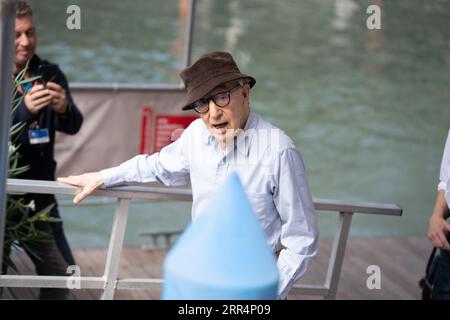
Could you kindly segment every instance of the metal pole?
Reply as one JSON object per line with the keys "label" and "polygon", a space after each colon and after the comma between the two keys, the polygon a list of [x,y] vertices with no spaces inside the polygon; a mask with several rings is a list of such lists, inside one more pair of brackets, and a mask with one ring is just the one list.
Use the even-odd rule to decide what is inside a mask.
{"label": "metal pole", "polygon": [[1,0],[0,25],[1,23],[0,32],[0,102],[0,267],[2,266],[5,222],[6,218],[6,183],[9,165],[8,161],[8,148],[10,121],[10,107],[12,79],[12,74],[14,47],[15,13],[15,8],[16,0]]}
{"label": "metal pole", "polygon": [[110,240],[105,268],[105,272],[103,277],[105,281],[104,290],[101,299],[104,300],[110,300],[114,299],[115,290],[117,286],[117,281],[120,264],[121,253],[123,246],[127,222],[130,199],[118,198],[118,199]]}
{"label": "metal pole", "polygon": [[325,283],[325,287],[329,288],[327,295],[324,299],[336,299],[337,292],[342,266],[348,237],[352,218],[354,212],[340,212],[339,222],[338,227],[336,231],[329,263]]}
{"label": "metal pole", "polygon": [[192,54],[192,43],[194,27],[195,15],[195,10],[196,0],[191,0],[190,2],[190,6],[187,19],[187,24],[185,34],[185,47],[183,63],[183,69],[191,64]]}

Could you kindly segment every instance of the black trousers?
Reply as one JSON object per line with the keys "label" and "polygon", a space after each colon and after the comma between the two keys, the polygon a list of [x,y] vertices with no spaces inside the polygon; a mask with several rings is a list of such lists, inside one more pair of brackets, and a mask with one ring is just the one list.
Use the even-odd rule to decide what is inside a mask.
{"label": "black trousers", "polygon": [[[63,226],[62,222],[45,222],[39,221],[35,223],[36,228],[46,233],[44,241],[34,242],[32,243],[28,242],[27,245],[33,252],[37,253],[38,257],[32,254],[32,252],[22,245],[21,246],[26,252],[34,264],[37,275],[62,276],[70,276],[66,273],[68,266],[76,264],[63,230]],[[64,299],[69,299],[73,297],[69,289],[63,288],[41,288],[40,290],[39,299],[55,299],[59,300]],[[4,263],[3,268],[3,272],[5,275],[7,271],[7,267]],[[10,248],[7,248],[6,254],[10,254]]]}

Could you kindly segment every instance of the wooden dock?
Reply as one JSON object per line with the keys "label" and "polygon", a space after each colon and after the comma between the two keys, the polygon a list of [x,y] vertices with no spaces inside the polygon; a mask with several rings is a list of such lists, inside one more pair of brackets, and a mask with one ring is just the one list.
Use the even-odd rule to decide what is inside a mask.
{"label": "wooden dock", "polygon": [[[389,300],[406,299],[420,299],[420,291],[417,285],[419,278],[423,275],[428,257],[431,250],[431,245],[425,237],[403,237],[401,238],[352,238],[348,241],[338,289],[337,299],[385,299]],[[162,277],[162,266],[167,249],[142,250],[138,247],[127,247],[122,251],[121,265],[119,277],[124,278],[157,278]],[[75,259],[80,267],[82,276],[99,276],[103,274],[107,253],[105,248],[74,249]],[[323,284],[325,278],[329,255],[331,250],[331,240],[321,240],[319,252],[309,269],[299,282],[303,284]],[[160,288],[153,290],[116,290],[115,299],[160,299]],[[37,299],[38,288],[5,288],[2,295],[2,299]],[[35,274],[33,266],[28,257],[23,252],[14,252],[13,258],[19,269],[20,274]],[[367,272],[367,268],[372,265],[379,266],[381,273],[381,289],[367,289],[367,278],[372,275]],[[72,291],[75,299],[99,299],[102,290],[81,289]],[[290,295],[288,299],[320,299],[320,297],[311,297]]]}

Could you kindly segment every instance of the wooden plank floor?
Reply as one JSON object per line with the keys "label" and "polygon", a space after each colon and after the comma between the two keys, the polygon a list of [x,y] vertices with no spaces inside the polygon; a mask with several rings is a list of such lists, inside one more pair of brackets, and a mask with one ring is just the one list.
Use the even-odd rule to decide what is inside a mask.
{"label": "wooden plank floor", "polygon": [[[424,271],[431,246],[427,239],[416,237],[408,237],[404,238],[352,238],[348,242],[338,290],[337,299],[420,299],[420,293],[417,283]],[[137,247],[128,247],[123,250],[119,278],[135,278],[161,277],[164,257],[168,250],[143,250]],[[75,258],[81,269],[81,276],[102,276],[107,252],[105,248],[75,249]],[[331,246],[331,240],[323,240],[320,244],[319,252],[306,274],[300,279],[298,283],[311,284],[323,284],[325,277]],[[153,290],[116,290],[115,299],[159,299],[161,291],[157,288]],[[39,289],[21,288],[4,288],[2,299],[36,299]],[[381,271],[381,289],[368,289],[366,283],[368,277],[367,268],[371,264],[379,267]],[[21,274],[34,274],[32,263],[24,253],[17,252],[12,254]],[[95,290],[82,289],[72,291],[75,299],[99,299],[102,290]],[[292,296],[288,299],[317,299],[321,297]]]}

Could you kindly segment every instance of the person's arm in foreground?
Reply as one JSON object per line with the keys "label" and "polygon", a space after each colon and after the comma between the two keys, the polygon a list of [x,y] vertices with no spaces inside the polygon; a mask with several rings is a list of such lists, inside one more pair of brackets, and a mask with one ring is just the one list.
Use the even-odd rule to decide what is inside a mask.
{"label": "person's arm in foreground", "polygon": [[428,237],[434,246],[441,249],[450,250],[450,245],[447,240],[446,236],[446,232],[450,232],[450,224],[446,220],[449,216],[450,211],[445,198],[445,190],[440,190],[437,195],[435,205],[429,221]]}
{"label": "person's arm in foreground", "polygon": [[450,130],[447,138],[443,154],[440,171],[438,188],[438,192],[433,210],[429,220],[428,237],[434,246],[441,249],[450,250],[450,245],[447,240],[446,236],[446,232],[450,232],[450,225],[446,220],[450,215],[450,211],[448,205],[449,194],[448,189],[449,176],[450,158]]}

